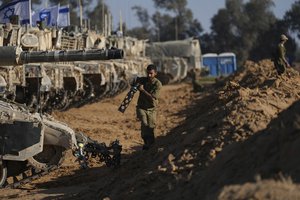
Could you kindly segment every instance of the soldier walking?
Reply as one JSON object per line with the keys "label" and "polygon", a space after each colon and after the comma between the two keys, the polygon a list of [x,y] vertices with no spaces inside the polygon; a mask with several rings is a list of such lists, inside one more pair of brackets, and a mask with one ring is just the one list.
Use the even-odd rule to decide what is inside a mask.
{"label": "soldier walking", "polygon": [[280,38],[280,42],[277,47],[275,56],[274,61],[274,63],[277,73],[279,76],[285,73],[287,67],[290,67],[290,65],[286,58],[286,49],[284,45],[285,45],[286,41],[288,41],[288,38],[283,33]]}
{"label": "soldier walking", "polygon": [[147,77],[142,77],[138,79],[138,84],[139,96],[136,109],[137,118],[141,121],[141,136],[144,142],[143,150],[148,150],[154,143],[155,139],[154,130],[156,126],[156,115],[158,104],[158,100],[162,84],[156,77],[157,73],[157,67],[153,64],[147,65]]}

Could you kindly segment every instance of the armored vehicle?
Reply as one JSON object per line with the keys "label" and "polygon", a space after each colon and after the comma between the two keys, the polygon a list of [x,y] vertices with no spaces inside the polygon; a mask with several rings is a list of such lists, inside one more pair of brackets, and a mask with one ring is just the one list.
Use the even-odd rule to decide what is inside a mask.
{"label": "armored vehicle", "polygon": [[[85,28],[79,30],[76,26],[70,26],[62,29],[50,28],[23,27],[11,24],[6,24],[2,29],[3,45],[6,46],[17,45],[30,52],[46,50],[81,50],[85,49],[96,50],[111,47],[124,49],[124,54],[129,58],[120,60],[98,61],[62,62],[53,64],[44,63],[38,70],[39,77],[31,76],[29,78],[29,73],[25,73],[25,78],[20,77],[16,88],[18,95],[18,99],[23,98],[24,91],[38,91],[34,89],[27,90],[28,87],[32,88],[36,87],[38,79],[42,80],[46,80],[50,78],[52,84],[49,88],[49,91],[39,91],[40,97],[36,94],[25,94],[31,98],[24,101],[19,100],[16,102],[24,102],[35,110],[39,107],[44,111],[50,111],[54,109],[63,110],[73,106],[78,106],[118,94],[128,87],[130,80],[137,76],[141,76],[145,75],[145,68],[147,64],[151,63],[150,59],[145,56],[145,51],[146,41],[134,38],[115,35],[105,37],[92,30]],[[33,69],[31,64],[24,67],[27,72]],[[54,67],[57,66],[67,66],[65,69]],[[56,82],[61,82],[61,87],[57,87]],[[14,71],[18,68],[13,68],[11,72],[20,75]],[[51,74],[57,74],[58,72],[59,76],[51,76]],[[13,90],[12,94],[16,94]]]}
{"label": "armored vehicle", "polygon": [[89,90],[86,86],[82,72],[84,71],[70,63],[43,63],[43,67],[46,73],[50,78],[53,83],[49,93],[49,97],[48,102],[45,108],[49,110],[58,110],[62,111],[66,109],[74,102],[87,98],[92,95],[92,91]]}
{"label": "armored vehicle", "polygon": [[[53,119],[51,116],[39,114],[35,112],[31,113],[26,107],[15,103],[11,103],[0,100],[0,124],[1,128],[0,137],[0,187],[5,186],[16,187],[23,183],[25,183],[45,174],[59,166],[63,160],[66,149],[72,149],[74,154],[78,159],[83,167],[87,167],[87,160],[89,156],[94,157],[98,157],[99,161],[103,161],[109,166],[115,166],[119,164],[121,148],[117,140],[108,147],[103,143],[100,144],[88,138],[82,133],[76,133],[66,125]],[[24,66],[23,64],[31,63],[63,61],[108,59],[119,58],[123,58],[123,51],[117,49],[111,50],[63,51],[54,51],[50,52],[44,51],[37,51],[33,52],[23,51],[19,48],[7,46],[8,47],[0,47],[0,54],[1,66]],[[47,86],[46,81],[42,81],[38,80],[37,83],[31,84],[39,89],[36,85],[43,82],[42,86]],[[41,71],[35,76],[42,80]],[[5,77],[1,80],[5,82]]]}
{"label": "armored vehicle", "polygon": [[116,166],[120,164],[120,157],[121,147],[116,140],[108,147],[103,143],[97,143],[86,136],[82,133],[76,133],[66,125],[55,120],[50,115],[41,115],[37,113],[30,113],[26,108],[21,105],[0,101],[0,109],[1,113],[0,120],[0,126],[1,130],[0,135],[0,187],[18,187],[20,184],[27,183],[39,177],[44,175],[60,166],[64,159],[66,150],[72,149],[73,153],[77,158],[82,167],[87,167],[87,161],[89,157],[98,158],[100,162],[105,162],[107,166]]}
{"label": "armored vehicle", "polygon": [[[82,74],[83,70],[67,62],[72,61],[97,60],[106,60],[123,58],[123,51],[118,49],[103,49],[81,50],[77,50],[41,51],[32,51],[34,52],[23,51],[19,48],[9,46],[5,47],[0,47],[0,59],[2,59],[0,66],[0,74],[6,87],[6,91],[3,92],[3,96],[20,103],[25,103],[29,106],[37,109],[39,105],[43,109],[54,109],[61,109],[66,108],[73,100],[75,102],[93,95],[89,84],[84,84],[84,78]],[[58,62],[63,60],[64,62],[56,63],[52,65],[44,62]],[[33,63],[44,63],[42,64],[31,64]],[[59,85],[60,79],[61,80],[60,87]],[[58,87],[53,87],[54,85]]]}
{"label": "armored vehicle", "polygon": [[[62,29],[45,27],[40,26],[40,28],[34,27],[24,27],[12,24],[6,24],[2,29],[3,34],[0,33],[0,45],[2,36],[4,46],[10,46],[17,45],[28,51],[55,50],[72,50],[95,49],[103,49],[112,47],[124,49],[124,53],[128,59],[124,59],[120,62],[115,60],[105,61],[86,61],[62,63],[66,64],[75,70],[81,67],[83,80],[83,90],[71,91],[68,89],[61,90],[57,88],[50,90],[55,91],[59,91],[57,101],[65,103],[61,104],[54,103],[53,109],[65,109],[74,104],[78,106],[91,101],[97,100],[117,94],[124,90],[128,85],[128,80],[132,79],[132,75],[137,76],[141,76],[145,74],[144,70],[146,61],[145,52],[146,41],[134,38],[115,35],[111,35],[107,37],[87,28],[80,29],[75,26],[69,26]],[[70,73],[62,71],[63,80],[72,80],[62,85],[67,88],[76,88],[82,84],[74,81],[81,80],[76,76],[70,77]],[[49,72],[55,68],[47,67],[47,74],[57,72]],[[51,79],[53,83],[58,80]],[[147,63],[151,62],[149,57]],[[62,98],[66,100],[61,101]],[[124,76],[125,72],[126,78]],[[50,99],[55,100],[55,98]]]}
{"label": "armored vehicle", "polygon": [[90,102],[96,101],[106,97],[111,97],[123,91],[128,87],[130,80],[137,76],[145,75],[145,66],[150,63],[150,59],[145,57],[145,41],[134,39],[136,38],[124,37],[119,37],[115,35],[106,38],[92,31],[88,30],[85,32],[81,32],[71,29],[69,30],[65,29],[61,35],[61,39],[62,43],[71,45],[64,45],[64,48],[75,47],[71,44],[81,44],[81,46],[77,46],[77,48],[81,48],[94,49],[103,48],[103,46],[109,46],[113,48],[120,48],[124,49],[125,58],[121,60],[97,61],[86,61],[74,62],[73,64],[83,70],[83,74],[85,86],[90,91],[92,91],[92,95],[87,98],[81,98],[84,101],[78,102],[77,106]]}
{"label": "armored vehicle", "polygon": [[[93,90],[99,86],[94,84],[95,79],[91,80],[87,76],[91,75],[91,71],[84,73],[89,75],[83,75],[84,69],[81,69],[72,62],[61,61],[54,64],[44,63],[38,67],[38,64],[28,64],[19,68],[26,73],[19,73],[16,67],[9,68],[9,73],[14,75],[10,84],[13,91],[9,90],[12,95],[5,95],[14,101],[17,95],[17,102],[24,103],[30,106],[35,110],[39,107],[44,111],[50,111],[54,109],[62,110],[66,109],[74,104],[78,105],[87,102],[96,97]],[[75,25],[63,29],[38,27],[21,26],[9,23],[4,25],[0,26],[0,46],[19,46],[23,49],[32,52],[39,51],[66,50],[64,51],[77,50],[84,51],[88,49],[101,50],[107,48],[105,37],[87,29],[83,29],[79,32]],[[40,96],[37,95],[35,87],[42,85],[41,81],[50,79],[52,84],[48,87],[49,91],[39,91]],[[105,72],[105,68],[101,65],[101,69],[106,75],[110,74],[111,69]],[[8,70],[1,72],[7,77]],[[63,87],[57,87],[57,82]],[[109,76],[105,80],[110,81]],[[86,58],[81,60],[87,62]],[[52,74],[57,74],[54,76],[48,76]],[[30,97],[25,100],[24,97]],[[45,90],[47,87],[42,86]],[[7,89],[6,93],[10,92]],[[106,58],[101,60],[107,60]],[[104,85],[110,85],[108,83]]]}

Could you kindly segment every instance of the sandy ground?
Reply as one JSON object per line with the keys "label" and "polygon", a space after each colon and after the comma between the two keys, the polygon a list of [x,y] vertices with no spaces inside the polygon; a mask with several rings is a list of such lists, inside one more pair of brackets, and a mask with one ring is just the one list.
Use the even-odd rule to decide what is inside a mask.
{"label": "sandy ground", "polygon": [[[141,148],[143,143],[140,134],[140,123],[136,120],[135,109],[138,93],[124,114],[117,111],[119,105],[127,93],[125,92],[115,97],[79,108],[74,108],[62,113],[57,112],[53,114],[55,118],[66,123],[75,130],[83,132],[88,135],[93,139],[108,144],[116,139],[120,140],[122,147],[122,166],[118,169],[111,169],[93,161],[90,164],[90,169],[84,170],[81,169],[69,151],[68,155],[61,168],[38,180],[31,184],[24,185],[21,189],[2,189],[0,193],[0,199],[39,199],[66,198],[78,195],[85,194],[95,198],[98,194],[94,190],[96,184],[100,187],[104,187],[106,182],[110,183],[123,178],[119,173],[134,174],[139,167],[134,167],[128,164],[129,161],[133,161],[135,157],[142,159],[143,156],[149,156],[149,152],[143,152]],[[200,96],[191,92],[192,88],[190,84],[177,84],[173,85],[164,86],[161,93],[160,104],[158,115],[158,126],[156,130],[157,143],[160,144],[160,138],[168,134],[172,129],[185,120],[185,114],[180,112],[184,112],[185,108],[192,103],[195,98]],[[115,177],[117,172],[120,177]]]}
{"label": "sandy ground", "polygon": [[92,160],[89,170],[80,169],[70,151],[61,168],[40,179],[16,189],[0,189],[0,199],[103,199],[107,200],[130,199],[218,199],[222,200],[241,199],[300,199],[299,185],[300,177],[299,173],[300,169],[300,77],[297,71],[289,69],[287,74],[277,78],[271,61],[266,60],[258,63],[249,61],[233,75],[204,88],[204,92],[198,93],[193,92],[192,84],[184,83],[164,86],[161,93],[155,146],[146,152],[142,150],[142,141],[139,134],[140,125],[135,116],[135,109],[136,97],[126,112],[122,114],[117,111],[119,105],[126,93],[125,92],[113,98],[61,113],[54,113],[55,118],[66,123],[75,130],[84,132],[93,139],[108,143],[116,139],[120,140],[123,147],[121,168],[111,169]]}

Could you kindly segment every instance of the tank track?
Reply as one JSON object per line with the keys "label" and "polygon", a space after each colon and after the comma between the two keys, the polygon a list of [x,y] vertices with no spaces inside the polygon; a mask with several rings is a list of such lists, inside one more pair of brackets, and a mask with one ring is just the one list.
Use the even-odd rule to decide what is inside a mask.
{"label": "tank track", "polygon": [[[22,178],[20,179],[18,179],[15,175],[13,178],[13,182],[11,183],[6,183],[3,188],[9,188],[13,189],[18,188],[23,185],[30,183],[35,180],[39,179],[41,177],[46,175],[55,170],[59,168],[59,166],[53,166],[46,170],[36,170],[32,167],[27,170],[18,176]],[[31,175],[29,176],[26,174],[30,173]]]}
{"label": "tank track", "polygon": [[[121,155],[122,147],[117,140],[111,143],[110,146],[107,146],[103,143],[98,143],[94,141],[90,140],[84,147],[78,149],[73,153],[79,163],[80,167],[84,169],[88,167],[88,162],[89,158],[94,158],[94,159],[98,158],[98,163],[104,162],[107,167],[111,167],[115,168],[120,166]],[[39,179],[39,178],[48,174],[53,171],[57,170],[61,166],[64,159],[61,159],[57,165],[53,165],[44,170],[37,169],[28,162],[27,170],[24,171],[20,174],[9,178],[13,179],[12,183],[6,182],[2,188],[12,188],[10,189],[18,188],[23,185],[30,183],[35,180]],[[66,152],[64,152],[63,157],[64,157]],[[83,151],[84,153],[80,152]]]}
{"label": "tank track", "polygon": [[73,107],[78,108],[84,105],[89,103],[94,97],[94,91],[95,89],[90,79],[86,77],[84,79],[85,83],[87,83],[87,85],[89,88],[89,90],[87,94],[85,94],[85,96],[80,100],[76,102],[72,102],[72,104],[68,107],[64,110],[66,110]]}
{"label": "tank track", "polygon": [[121,82],[120,83],[118,86],[118,89],[114,92],[109,92],[109,90],[108,90],[103,94],[101,94],[92,99],[88,102],[89,104],[93,103],[98,102],[106,98],[110,98],[115,96],[121,93],[126,90],[129,86],[129,84],[125,81]]}

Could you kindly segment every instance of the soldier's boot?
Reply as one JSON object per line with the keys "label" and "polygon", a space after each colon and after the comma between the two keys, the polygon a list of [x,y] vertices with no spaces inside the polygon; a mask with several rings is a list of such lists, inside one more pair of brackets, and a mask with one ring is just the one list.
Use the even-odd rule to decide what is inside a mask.
{"label": "soldier's boot", "polygon": [[148,128],[148,130],[149,136],[148,134],[149,138],[148,137],[149,142],[148,140],[150,146],[154,144],[155,142],[154,132],[154,128]]}
{"label": "soldier's boot", "polygon": [[149,140],[148,131],[148,127],[147,127],[143,125],[141,127],[141,136],[144,142],[143,149],[144,150],[148,150],[149,148]]}
{"label": "soldier's boot", "polygon": [[143,150],[148,150],[155,142],[154,132],[154,128],[151,128],[147,127],[147,131],[143,139],[144,139],[144,143],[145,143],[143,147]]}
{"label": "soldier's boot", "polygon": [[148,137],[144,137],[143,140],[144,140],[144,144],[142,148],[144,150],[148,150],[150,147],[149,138]]}

